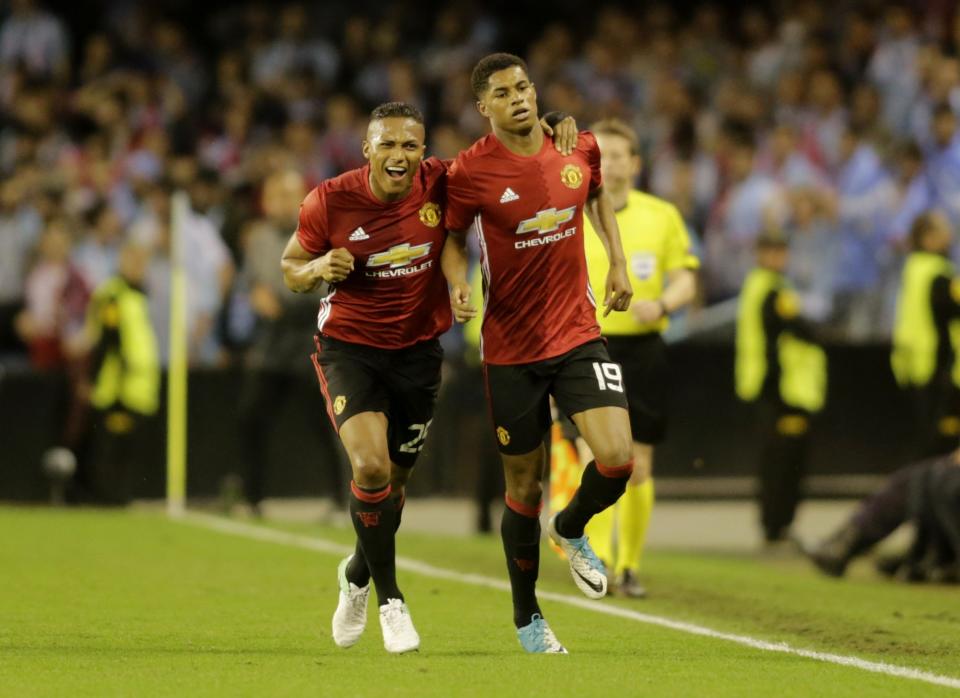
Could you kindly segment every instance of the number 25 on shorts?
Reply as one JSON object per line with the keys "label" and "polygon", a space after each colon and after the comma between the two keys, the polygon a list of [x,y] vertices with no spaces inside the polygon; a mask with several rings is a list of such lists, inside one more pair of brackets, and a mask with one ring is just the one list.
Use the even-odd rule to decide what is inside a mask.
{"label": "number 25 on shorts", "polygon": [[399,450],[405,453],[419,453],[422,449],[430,427],[432,419],[424,424],[411,424],[408,428],[416,434],[412,439],[400,445]]}

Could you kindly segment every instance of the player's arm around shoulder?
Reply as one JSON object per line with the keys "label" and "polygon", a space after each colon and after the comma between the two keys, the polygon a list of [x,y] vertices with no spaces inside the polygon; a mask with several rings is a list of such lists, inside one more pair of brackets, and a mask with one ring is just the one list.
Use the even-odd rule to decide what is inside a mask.
{"label": "player's arm around shoulder", "polygon": [[474,216],[479,210],[474,186],[466,169],[466,155],[462,152],[456,159],[447,165],[446,204],[444,212],[444,224],[447,231],[440,261],[442,271],[449,286],[451,307],[455,320],[462,323],[476,316],[477,312],[470,302],[471,288],[468,277],[469,261],[466,245],[466,235]]}

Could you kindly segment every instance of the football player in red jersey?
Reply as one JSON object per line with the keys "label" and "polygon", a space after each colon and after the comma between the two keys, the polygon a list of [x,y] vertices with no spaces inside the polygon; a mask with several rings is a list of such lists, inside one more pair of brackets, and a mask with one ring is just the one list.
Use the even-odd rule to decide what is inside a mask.
{"label": "football player in red jersey", "polygon": [[548,533],[567,555],[574,580],[587,597],[600,598],[607,592],[607,574],[584,536],[584,526],[591,517],[614,503],[624,491],[632,469],[632,439],[620,366],[611,361],[600,335],[584,254],[582,216],[586,211],[611,260],[604,302],[607,312],[628,310],[632,293],[613,208],[601,187],[600,152],[593,134],[580,132],[575,150],[568,155],[559,154],[537,124],[536,91],[522,59],[502,52],[485,57],[473,68],[472,83],[479,111],[490,121],[493,132],[459,155],[449,170],[445,219],[449,233],[441,263],[451,289],[451,302],[458,321],[476,314],[469,303],[464,230],[474,224],[479,237],[484,278],[482,349],[487,392],[507,482],[506,507],[501,530],[513,595],[514,619],[521,645],[529,652],[566,652],[542,617],[535,590],[539,564],[541,481],[547,459],[543,439],[550,424],[549,395],[570,416],[595,454],[570,504],[548,523]]}
{"label": "football player in red jersey", "polygon": [[[357,536],[357,551],[338,566],[339,602],[332,623],[334,642],[345,648],[358,641],[364,629],[371,576],[377,592],[385,648],[397,653],[418,649],[419,640],[395,577],[395,537],[404,501],[404,486],[428,433],[439,386],[442,352],[437,338],[452,324],[447,289],[438,261],[446,233],[442,222],[447,164],[433,157],[424,159],[425,132],[421,113],[409,104],[388,103],[374,109],[362,147],[368,165],[323,182],[303,200],[298,228],[285,249],[282,263],[287,286],[296,292],[310,291],[326,281],[333,289],[320,305],[314,362],[329,414],[348,454],[353,472],[349,510]],[[560,126],[570,152],[575,131],[571,121]]]}

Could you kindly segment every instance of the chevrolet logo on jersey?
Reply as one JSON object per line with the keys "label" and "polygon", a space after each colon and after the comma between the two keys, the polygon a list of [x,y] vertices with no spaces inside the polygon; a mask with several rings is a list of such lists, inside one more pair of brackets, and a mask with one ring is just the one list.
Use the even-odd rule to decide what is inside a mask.
{"label": "chevrolet logo on jersey", "polygon": [[[367,278],[390,279],[411,276],[427,270],[433,266],[434,260],[427,259],[416,264],[412,263],[429,255],[433,243],[429,242],[418,245],[407,243],[396,245],[385,251],[374,254],[368,257],[365,274]],[[377,270],[376,267],[386,267]]]}
{"label": "chevrolet logo on jersey", "polygon": [[551,208],[540,211],[533,217],[520,222],[516,230],[516,234],[523,234],[536,232],[542,234],[552,232],[558,230],[561,225],[570,221],[573,219],[576,211],[576,205],[559,211],[555,208]]}
{"label": "chevrolet logo on jersey", "polygon": [[433,242],[429,242],[419,245],[411,246],[410,242],[394,246],[387,250],[369,256],[366,265],[368,267],[377,267],[389,265],[391,269],[405,266],[415,260],[419,259],[428,255]]}
{"label": "chevrolet logo on jersey", "polygon": [[569,222],[574,218],[577,206],[573,206],[559,211],[555,208],[545,209],[537,213],[534,217],[521,221],[516,230],[517,235],[536,232],[539,236],[519,239],[514,242],[514,249],[522,249],[540,247],[558,242],[576,235],[577,227],[571,227],[564,230],[559,230],[562,225]]}

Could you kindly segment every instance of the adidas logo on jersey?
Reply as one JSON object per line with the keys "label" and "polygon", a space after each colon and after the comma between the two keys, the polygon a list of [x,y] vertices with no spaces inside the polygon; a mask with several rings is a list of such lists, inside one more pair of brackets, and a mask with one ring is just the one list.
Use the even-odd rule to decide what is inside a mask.
{"label": "adidas logo on jersey", "polygon": [[348,239],[350,241],[361,241],[369,239],[370,236],[363,230],[362,225],[352,232]]}
{"label": "adidas logo on jersey", "polygon": [[506,203],[518,200],[520,198],[512,189],[508,187],[503,193],[500,199],[500,203]]}

